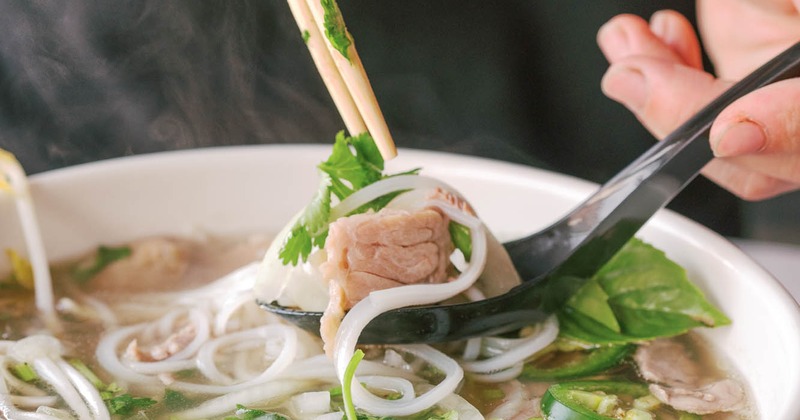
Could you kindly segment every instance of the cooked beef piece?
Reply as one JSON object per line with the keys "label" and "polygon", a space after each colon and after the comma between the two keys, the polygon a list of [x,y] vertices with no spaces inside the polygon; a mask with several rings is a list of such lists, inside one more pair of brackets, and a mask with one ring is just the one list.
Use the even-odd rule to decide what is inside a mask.
{"label": "cooked beef piece", "polygon": [[339,219],[330,226],[325,248],[329,258],[322,268],[324,277],[337,283],[344,293],[344,309],[348,309],[368,295],[372,290],[381,290],[406,284],[427,283],[440,283],[446,281],[450,255],[453,249],[448,228],[448,218],[436,210],[428,209],[411,212],[399,210],[385,209],[375,213],[361,214]]}
{"label": "cooked beef piece", "polygon": [[449,221],[445,215],[433,209],[424,209],[410,212],[402,210],[384,209],[376,213],[359,214],[339,219],[330,225],[325,247],[328,259],[321,267],[323,276],[329,283],[329,304],[322,317],[320,331],[328,353],[345,312],[371,292],[409,284],[446,282],[448,278],[449,258],[453,249],[448,227]]}
{"label": "cooked beef piece", "polygon": [[701,375],[699,362],[693,359],[683,343],[673,338],[657,339],[639,347],[633,356],[644,379],[652,383],[649,387],[651,393],[662,402],[679,410],[702,415],[725,411],[733,411],[741,408],[745,401],[745,395],[742,386],[734,380],[727,378],[715,381]]}
{"label": "cooked beef piece", "polygon": [[651,384],[649,388],[651,393],[661,401],[679,410],[702,415],[725,411],[732,411],[742,408],[745,401],[744,391],[739,383],[731,379],[722,379],[697,389],[690,389],[679,387],[671,387]]}
{"label": "cooked beef piece", "polygon": [[634,359],[638,365],[640,373],[645,380],[661,384],[676,385],[686,385],[695,386],[699,385],[700,373],[698,364],[690,358],[684,344],[676,340],[667,338],[655,340],[638,348],[634,355]]}

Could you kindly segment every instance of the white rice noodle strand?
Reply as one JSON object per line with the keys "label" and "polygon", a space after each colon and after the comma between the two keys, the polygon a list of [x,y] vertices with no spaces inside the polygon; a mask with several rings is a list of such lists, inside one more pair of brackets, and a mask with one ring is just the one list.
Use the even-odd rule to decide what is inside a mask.
{"label": "white rice noodle strand", "polygon": [[171,384],[171,388],[178,390],[191,392],[220,394],[234,392],[265,383],[278,376],[291,365],[298,350],[298,341],[296,329],[286,325],[275,324],[231,334],[211,340],[201,348],[197,358],[197,367],[202,373],[210,378],[220,380],[224,383],[230,383],[232,379],[221,372],[214,362],[214,355],[220,347],[227,345],[235,345],[246,340],[262,342],[266,345],[277,337],[283,342],[280,352],[270,365],[258,376],[238,383],[227,385],[214,385],[198,384],[178,381]]}
{"label": "white rice noodle strand", "polygon": [[153,384],[158,382],[157,378],[141,374],[132,369],[130,366],[123,362],[117,352],[120,348],[123,341],[144,330],[148,326],[145,324],[139,324],[131,326],[124,327],[106,334],[101,338],[96,348],[96,356],[99,364],[118,381],[124,381],[129,383],[144,384]]}
{"label": "white rice noodle strand", "polygon": [[[58,402],[58,397],[54,396],[28,396],[10,395],[10,401],[18,407],[29,408],[36,408],[42,406],[55,406]],[[2,412],[1,408],[0,412]]]}
{"label": "white rice noodle strand", "polygon": [[[465,291],[475,282],[482,272],[487,260],[487,237],[484,227],[479,220],[440,200],[432,200],[422,204],[422,207],[438,207],[453,220],[470,229],[473,250],[472,259],[467,269],[456,279],[447,283],[404,286],[371,292],[366,298],[356,304],[344,318],[337,334],[334,355],[334,363],[339,381],[343,381],[345,370],[354,353],[358,337],[369,322],[382,313],[394,309],[413,305],[430,304],[440,302]],[[429,346],[420,345],[416,346],[402,346],[404,350],[415,354],[446,374],[445,379],[430,390],[421,395],[410,400],[389,401],[378,397],[363,388],[358,379],[354,378],[352,385],[353,400],[357,406],[375,415],[388,416],[410,415],[430,408],[455,390],[463,377],[463,371],[455,361]],[[384,195],[393,191],[411,188],[409,178],[419,179],[419,176],[408,177],[398,176],[380,182],[394,181],[393,187],[384,189],[374,193],[378,196]]]}
{"label": "white rice noodle strand", "polygon": [[445,183],[436,179],[424,176],[416,175],[399,175],[380,180],[354,192],[343,200],[337,205],[331,208],[330,220],[334,220],[347,215],[353,211],[374,200],[387,194],[399,191],[418,189],[433,189],[440,188],[449,191],[456,191],[451,187]]}
{"label": "white rice noodle strand", "polygon": [[470,373],[470,378],[478,382],[489,383],[497,383],[506,382],[517,378],[522,373],[525,363],[519,362],[505,369],[488,373]]}
{"label": "white rice noodle strand", "polygon": [[529,337],[517,340],[513,346],[508,350],[498,355],[485,359],[464,361],[461,365],[466,372],[489,373],[501,371],[508,369],[522,362],[526,359],[544,348],[555,340],[559,331],[557,318],[553,314],[541,324],[541,329]]}
{"label": "white rice noodle strand", "polygon": [[209,418],[222,415],[230,412],[231,408],[239,404],[250,406],[255,404],[266,405],[312,388],[319,381],[293,380],[270,381],[258,386],[252,386],[211,399],[189,410],[174,414],[176,418],[188,420]]}
{"label": "white rice noodle strand", "polygon": [[95,419],[100,420],[110,420],[110,414],[104,402],[97,389],[87,378],[68,363],[62,359],[54,361],[58,367],[63,371],[70,382],[79,393],[92,413]]}
{"label": "white rice noodle strand", "polygon": [[34,359],[32,365],[34,369],[41,379],[50,385],[61,397],[70,408],[77,414],[79,419],[91,419],[95,418],[91,413],[91,409],[84,400],[81,395],[58,365],[57,363],[50,359],[42,357]]}

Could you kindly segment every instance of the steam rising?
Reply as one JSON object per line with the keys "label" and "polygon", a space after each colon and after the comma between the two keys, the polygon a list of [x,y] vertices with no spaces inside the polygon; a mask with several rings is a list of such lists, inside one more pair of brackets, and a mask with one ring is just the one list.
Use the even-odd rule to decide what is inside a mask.
{"label": "steam rising", "polygon": [[0,125],[0,146],[14,152],[29,172],[127,154],[216,145],[324,141],[343,126],[314,69],[295,24],[284,2],[174,1],[110,1],[106,2],[13,0],[0,2]]}

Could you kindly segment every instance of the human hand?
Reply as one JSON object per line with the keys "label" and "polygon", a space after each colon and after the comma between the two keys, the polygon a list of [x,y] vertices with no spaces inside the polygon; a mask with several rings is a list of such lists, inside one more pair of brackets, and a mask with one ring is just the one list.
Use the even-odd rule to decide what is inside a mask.
{"label": "human hand", "polygon": [[[656,137],[662,138],[739,79],[800,39],[800,0],[700,0],[698,4],[698,23],[708,53],[715,65],[717,77],[703,71],[699,41],[690,23],[675,11],[660,11],[653,15],[649,23],[637,16],[620,14],[601,28],[598,34],[598,44],[611,64],[601,84],[606,95],[628,107]],[[710,135],[711,147],[716,157],[703,170],[704,175],[744,199],[760,200],[800,188],[800,79],[791,79],[767,86],[743,97],[732,104],[721,113],[712,126]]]}

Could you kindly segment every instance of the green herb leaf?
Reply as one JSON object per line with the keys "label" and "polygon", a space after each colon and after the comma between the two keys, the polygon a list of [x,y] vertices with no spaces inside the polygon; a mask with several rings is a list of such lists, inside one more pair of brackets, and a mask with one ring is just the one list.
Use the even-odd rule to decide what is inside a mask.
{"label": "green herb leaf", "polygon": [[177,411],[187,409],[193,406],[196,403],[190,399],[180,392],[169,389],[166,389],[164,394],[163,401],[166,408],[171,411]]}
{"label": "green herb leaf", "polygon": [[684,269],[666,257],[663,252],[637,239],[633,239],[616,255],[589,281],[584,284],[559,313],[562,336],[599,344],[622,344],[681,334],[693,328],[701,326],[713,327],[730,324],[730,320],[707,300],[699,289],[689,281]]}
{"label": "green herb leaf", "polygon": [[80,264],[74,268],[72,274],[73,278],[80,282],[86,282],[103,270],[107,266],[113,262],[119,260],[129,257],[131,254],[131,248],[126,246],[120,247],[116,247],[99,246],[95,258],[91,261]]}
{"label": "green herb leaf", "polygon": [[[339,131],[336,136],[332,152],[329,158],[318,165],[322,175],[319,188],[309,204],[295,223],[286,239],[279,253],[279,257],[284,265],[293,264],[307,260],[314,247],[324,247],[330,217],[332,194],[340,200],[344,199],[355,191],[383,178],[384,162],[373,139],[366,133],[351,137],[345,136],[344,131]],[[360,208],[355,212],[364,212],[371,209],[376,211],[384,207],[397,194],[387,194]]]}
{"label": "green herb leaf", "polygon": [[325,33],[326,37],[334,48],[341,53],[344,58],[350,61],[349,48],[353,42],[351,37],[346,28],[343,17],[336,1],[334,0],[319,0],[324,11],[323,18],[323,25],[325,29]]}
{"label": "green herb leaf", "polygon": [[304,42],[305,43],[307,44],[310,38],[310,32],[307,30],[303,30],[302,33],[302,38]]}
{"label": "green herb leaf", "polygon": [[596,278],[591,278],[566,302],[568,306],[588,316],[612,330],[616,332],[620,332],[620,326],[612,309],[608,302],[608,296],[598,282]]}
{"label": "green herb leaf", "polygon": [[[346,137],[341,130],[336,137],[331,156],[324,162],[320,164],[319,168],[330,176],[332,181],[338,182],[347,181],[350,185],[350,193],[374,182],[382,178],[383,161],[372,138],[367,133],[354,137]],[[342,199],[350,194],[346,194],[338,197]],[[352,145],[355,153],[351,149]]]}
{"label": "green herb leaf", "polygon": [[131,414],[135,411],[145,409],[157,403],[156,401],[150,398],[143,398],[134,397],[129,394],[123,394],[106,400],[106,404],[111,414],[127,415]]}

